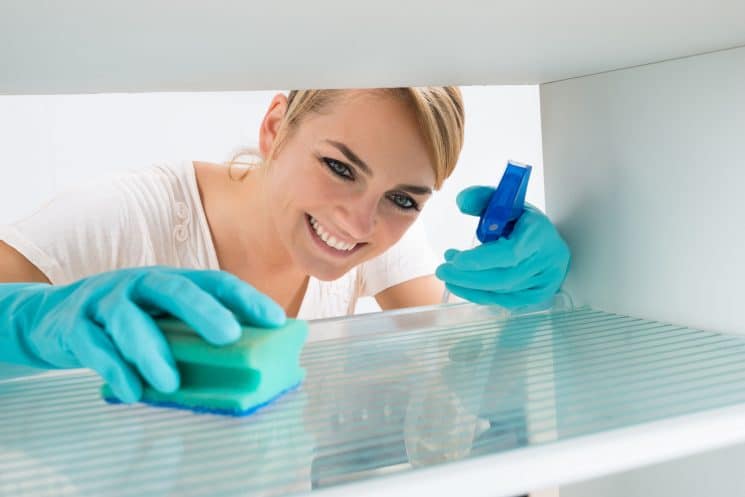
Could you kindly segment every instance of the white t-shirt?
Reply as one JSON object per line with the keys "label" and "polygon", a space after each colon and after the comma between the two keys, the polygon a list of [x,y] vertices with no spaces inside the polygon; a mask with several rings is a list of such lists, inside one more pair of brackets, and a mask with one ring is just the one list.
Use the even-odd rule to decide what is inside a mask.
{"label": "white t-shirt", "polygon": [[[0,239],[17,250],[42,271],[52,284],[66,284],[91,275],[115,269],[156,265],[201,269],[219,269],[216,253],[200,198],[193,163],[185,161],[154,166],[120,175],[106,181],[89,184],[60,194],[28,217],[10,226],[0,226]],[[337,280],[326,282],[311,277],[298,314],[301,319],[314,319],[352,314],[358,297],[373,296],[389,287],[420,276],[433,274],[437,262],[429,247],[422,227],[416,222],[398,243],[383,254],[358,266]]]}

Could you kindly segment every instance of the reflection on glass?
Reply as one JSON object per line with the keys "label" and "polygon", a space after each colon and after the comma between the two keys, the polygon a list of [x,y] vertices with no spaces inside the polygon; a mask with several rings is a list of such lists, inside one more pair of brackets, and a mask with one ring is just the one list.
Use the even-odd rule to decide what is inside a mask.
{"label": "reflection on glass", "polygon": [[469,455],[479,421],[477,417],[467,412],[456,395],[448,390],[432,389],[434,390],[418,392],[412,396],[407,411],[404,432],[405,444],[409,462],[415,467],[424,466],[458,460]]}

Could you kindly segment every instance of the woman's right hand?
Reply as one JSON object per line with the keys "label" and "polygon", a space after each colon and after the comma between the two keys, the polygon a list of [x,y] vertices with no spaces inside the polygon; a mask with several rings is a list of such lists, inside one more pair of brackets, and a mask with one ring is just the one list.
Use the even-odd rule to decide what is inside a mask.
{"label": "woman's right hand", "polygon": [[285,324],[285,314],[282,308],[272,300],[235,276],[222,271],[194,270],[155,266],[143,268],[124,269],[95,275],[64,286],[56,286],[38,283],[18,283],[0,284],[0,359],[42,367],[72,368],[86,367],[97,371],[111,387],[115,395],[124,402],[135,402],[141,398],[143,380],[161,392],[172,392],[178,389],[180,380],[175,362],[165,339],[152,316],[167,313],[184,322],[212,344],[224,345],[239,339],[241,332],[240,323],[264,327],[276,327]]}

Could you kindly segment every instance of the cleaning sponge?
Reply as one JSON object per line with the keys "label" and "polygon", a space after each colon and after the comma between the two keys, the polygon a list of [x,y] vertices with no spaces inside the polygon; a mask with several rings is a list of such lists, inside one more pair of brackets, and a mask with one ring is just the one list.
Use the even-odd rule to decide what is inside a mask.
{"label": "cleaning sponge", "polygon": [[[206,342],[183,322],[173,319],[161,319],[157,322],[170,346],[180,374],[180,388],[175,392],[168,394],[146,387],[143,392],[142,401],[154,405],[189,409],[201,412],[210,412],[240,416],[250,414],[300,384],[306,372],[299,366],[299,356],[307,335],[308,327],[305,321],[289,319],[282,328],[257,328],[244,326],[241,338],[232,344],[225,346],[215,346]],[[119,402],[108,385],[103,385],[101,393],[104,399],[112,403]]]}

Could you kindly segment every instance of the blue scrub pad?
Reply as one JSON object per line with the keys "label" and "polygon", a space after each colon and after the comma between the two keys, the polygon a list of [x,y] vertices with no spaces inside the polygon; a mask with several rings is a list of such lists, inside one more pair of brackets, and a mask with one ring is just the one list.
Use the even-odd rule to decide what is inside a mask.
{"label": "blue scrub pad", "polygon": [[[214,346],[205,341],[183,322],[173,319],[161,319],[157,321],[169,344],[178,367],[181,379],[180,389],[168,395],[146,386],[141,401],[156,406],[181,408],[196,411],[241,416],[250,414],[301,384],[306,372],[299,366],[299,357],[309,329],[305,321],[289,319],[282,328],[258,328],[244,326],[241,338],[232,344],[225,346]],[[104,399],[112,403],[120,403],[108,385],[103,385],[101,392]]]}

